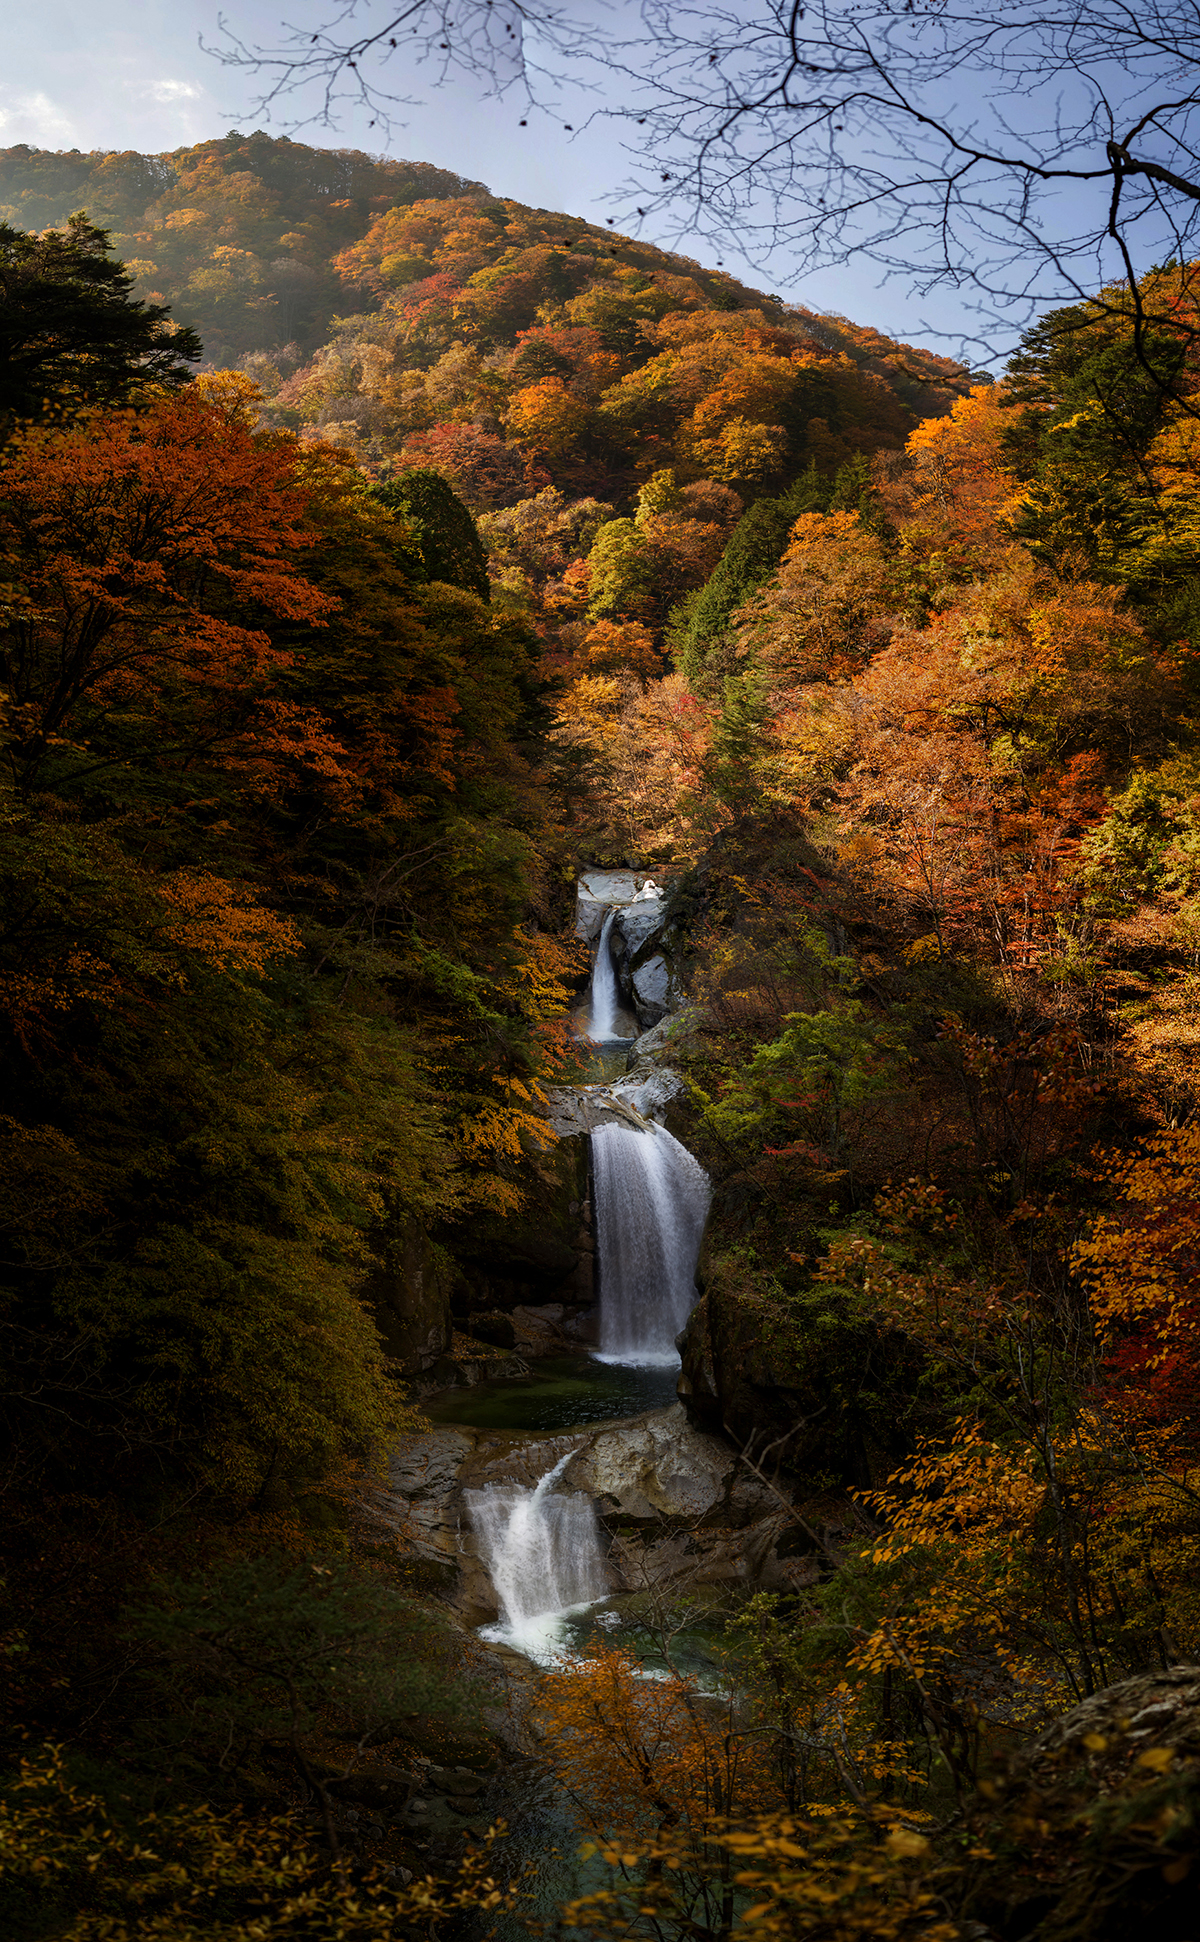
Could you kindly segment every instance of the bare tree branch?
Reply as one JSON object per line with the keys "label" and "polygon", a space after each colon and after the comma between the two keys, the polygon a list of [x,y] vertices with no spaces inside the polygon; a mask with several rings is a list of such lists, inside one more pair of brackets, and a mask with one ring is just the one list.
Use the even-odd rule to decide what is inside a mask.
{"label": "bare tree branch", "polygon": [[382,84],[426,70],[434,85],[465,76],[494,98],[514,89],[525,104],[548,111],[562,86],[591,87],[604,95],[592,113],[629,126],[632,173],[622,192],[642,221],[666,219],[675,237],[702,234],[778,271],[781,256],[797,276],[862,258],[925,298],[945,293],[978,315],[977,349],[996,357],[1039,308],[1086,299],[1113,282],[1133,284],[1155,261],[1186,260],[1200,236],[1200,0],[1020,0],[975,11],[960,0],[690,0],[617,0],[612,11],[574,12],[536,0],[415,0],[395,11],[349,0],[313,30],[291,27],[281,47],[249,49],[229,36],[220,57],[267,80],[261,108],[305,107],[304,119],[330,121],[348,106],[369,108],[379,126],[405,97]]}

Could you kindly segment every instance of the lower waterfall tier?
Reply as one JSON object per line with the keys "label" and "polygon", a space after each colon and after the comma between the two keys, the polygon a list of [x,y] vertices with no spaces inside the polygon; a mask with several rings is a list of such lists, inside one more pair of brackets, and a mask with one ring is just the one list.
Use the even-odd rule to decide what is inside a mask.
{"label": "lower waterfall tier", "polygon": [[464,1491],[464,1502],[500,1608],[500,1623],[483,1634],[519,1648],[536,1660],[553,1656],[562,1616],[603,1598],[610,1588],[592,1498],[581,1493],[556,1493],[554,1485],[576,1452],[569,1450],[532,1489],[513,1484]]}

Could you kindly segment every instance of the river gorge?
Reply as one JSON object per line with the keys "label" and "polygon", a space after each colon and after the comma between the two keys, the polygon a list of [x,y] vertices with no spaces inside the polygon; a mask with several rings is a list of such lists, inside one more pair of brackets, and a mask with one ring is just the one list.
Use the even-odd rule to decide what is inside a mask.
{"label": "river gorge", "polygon": [[433,1425],[396,1449],[376,1514],[407,1531],[419,1557],[437,1570],[443,1598],[481,1640],[546,1665],[568,1649],[583,1617],[615,1627],[630,1599],[712,1597],[720,1587],[759,1585],[783,1589],[804,1579],[812,1560],[795,1556],[786,1497],[743,1462],[729,1438],[696,1425],[679,1397],[682,1333],[697,1302],[696,1274],[710,1198],[708,1176],[664,1121],[685,1087],[669,1061],[672,1037],[687,1029],[688,1011],[663,922],[664,898],[653,883],[624,872],[594,872],[578,881],[577,930],[593,949],[592,975],[573,1022],[597,1077],[551,1093],[547,1148],[558,1178],[575,1185],[568,1205],[579,1253],[549,1302],[510,1299],[537,1289],[489,1281],[481,1299],[509,1296],[507,1306],[473,1312],[429,1364],[423,1401]]}

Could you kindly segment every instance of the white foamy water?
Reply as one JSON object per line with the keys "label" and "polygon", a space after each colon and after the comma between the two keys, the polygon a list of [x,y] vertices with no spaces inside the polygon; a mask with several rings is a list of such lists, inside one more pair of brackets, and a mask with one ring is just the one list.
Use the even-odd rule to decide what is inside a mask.
{"label": "white foamy water", "polygon": [[609,1583],[592,1499],[582,1493],[556,1493],[556,1482],[576,1451],[571,1450],[532,1488],[498,1483],[464,1493],[464,1500],[478,1543],[480,1555],[491,1577],[501,1614],[499,1622],[482,1630],[481,1637],[513,1646],[538,1663],[550,1664],[563,1655],[564,1621],[607,1595]]}
{"label": "white foamy water", "polygon": [[679,1366],[675,1340],[696,1302],[695,1273],[711,1196],[707,1174],[686,1148],[662,1127],[644,1131],[610,1123],[595,1129],[592,1142],[600,1296],[600,1360],[620,1364]]}
{"label": "white foamy water", "polygon": [[592,1038],[599,1041],[616,1037],[619,1005],[619,995],[615,967],[610,950],[610,937],[616,910],[610,909],[604,919],[598,943],[589,996],[590,1000],[589,1033]]}

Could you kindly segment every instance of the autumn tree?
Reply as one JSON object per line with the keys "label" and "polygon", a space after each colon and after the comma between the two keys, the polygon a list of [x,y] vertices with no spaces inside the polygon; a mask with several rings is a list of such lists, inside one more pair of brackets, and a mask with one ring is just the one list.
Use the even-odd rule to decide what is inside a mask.
{"label": "autumn tree", "polygon": [[297,479],[295,451],[192,389],[142,411],[98,415],[64,437],[41,430],[26,431],[9,456],[3,535],[21,589],[8,610],[2,666],[11,713],[10,764],[23,789],[30,789],[52,768],[56,775],[120,757],[91,752],[91,744],[136,692],[142,717],[182,746],[242,739],[247,756],[258,735],[322,733],[318,720],[279,714],[266,705],[266,685],[280,652],[251,614],[320,622],[331,606],[296,570],[313,537],[304,527],[305,494]]}

